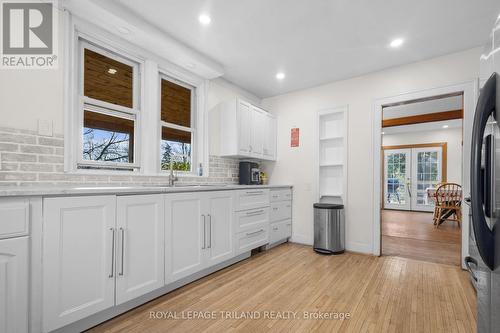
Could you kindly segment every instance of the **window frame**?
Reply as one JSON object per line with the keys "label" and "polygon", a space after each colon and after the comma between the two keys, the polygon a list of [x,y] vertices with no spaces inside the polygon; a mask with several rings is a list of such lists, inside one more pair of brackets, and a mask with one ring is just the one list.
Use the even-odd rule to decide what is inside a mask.
{"label": "window frame", "polygon": [[[196,112],[192,121],[196,124],[196,138],[193,142],[192,153],[193,166],[191,172],[178,172],[179,177],[189,177],[204,178],[209,177],[209,142],[208,131],[209,127],[208,116],[208,89],[211,81],[177,65],[153,52],[142,48],[119,35],[73,15],[69,11],[65,11],[62,15],[66,29],[63,30],[65,45],[63,49],[64,63],[63,82],[64,126],[64,173],[79,175],[91,175],[144,176],[159,177],[158,181],[166,176],[165,170],[161,170],[161,134],[159,98],[159,75],[163,74],[169,77],[194,87],[196,92],[195,97]],[[117,163],[110,166],[98,165],[94,168],[78,168],[78,159],[83,156],[79,146],[83,136],[81,122],[82,112],[80,112],[82,101],[79,90],[81,77],[79,63],[80,56],[79,40],[82,39],[102,50],[101,49],[123,57],[139,64],[139,75],[140,91],[136,91],[139,98],[137,107],[140,111],[135,124],[134,157],[134,168],[120,168],[124,163]],[[199,177],[196,171],[200,162],[203,166],[203,175]],[[102,106],[106,107],[106,102],[102,102]]]}
{"label": "window frame", "polygon": [[[159,159],[158,168],[158,172],[163,174],[170,171],[161,168],[161,154],[162,130],[164,127],[191,133],[191,170],[189,171],[173,170],[180,175],[191,175],[196,174],[196,167],[198,164],[198,141],[197,126],[198,122],[197,115],[197,87],[174,77],[160,70],[159,72],[158,87],[159,92],[158,96],[159,104],[158,102],[159,136],[159,149],[158,153]],[[165,80],[190,90],[191,92],[191,102],[190,119],[191,127],[187,127],[164,121],[161,118],[162,99],[161,98],[162,90],[161,92],[162,80]]]}
{"label": "window frame", "polygon": [[[77,150],[76,169],[79,170],[99,170],[103,171],[108,170],[124,170],[135,171],[140,170],[141,165],[140,160],[141,134],[140,136],[141,121],[140,117],[141,109],[141,84],[140,79],[141,63],[130,59],[130,57],[122,52],[109,50],[106,45],[96,45],[84,37],[78,36],[77,42],[78,54],[78,75],[77,94],[79,102],[77,119],[78,121],[79,136],[77,142]],[[84,112],[86,111],[103,114],[119,118],[131,120],[134,122],[133,154],[133,163],[85,160],[83,157],[83,144]],[[84,56],[85,48],[132,67],[133,73],[132,80],[132,108],[119,105],[93,98],[84,95],[84,70],[85,58]]]}

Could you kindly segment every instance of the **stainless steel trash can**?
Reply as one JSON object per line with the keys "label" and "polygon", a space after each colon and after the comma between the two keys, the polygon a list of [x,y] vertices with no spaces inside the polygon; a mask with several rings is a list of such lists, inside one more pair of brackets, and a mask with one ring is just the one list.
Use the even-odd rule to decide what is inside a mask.
{"label": "stainless steel trash can", "polygon": [[344,205],[338,204],[317,203],[313,205],[314,209],[314,243],[313,247],[316,252],[324,254],[339,254],[344,252],[345,248],[345,228]]}

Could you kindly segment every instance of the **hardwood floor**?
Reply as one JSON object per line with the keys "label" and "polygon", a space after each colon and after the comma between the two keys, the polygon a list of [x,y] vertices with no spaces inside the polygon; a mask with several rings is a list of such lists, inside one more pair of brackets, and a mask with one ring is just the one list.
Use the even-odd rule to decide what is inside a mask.
{"label": "hardwood floor", "polygon": [[[474,332],[476,326],[475,295],[467,273],[456,267],[395,257],[378,257],[349,253],[337,256],[326,256],[317,254],[308,246],[293,244],[284,244],[199,280],[90,330],[90,332],[228,332],[306,332],[310,331],[327,332]],[[155,311],[187,316],[194,311],[215,311],[215,319],[150,319],[150,313]],[[345,313],[351,316],[347,319],[305,319],[304,311],[315,313]],[[266,317],[266,311],[273,311],[277,315],[281,311],[289,314],[289,319],[275,319]],[[240,318],[224,319],[220,311],[236,312]],[[241,318],[243,311],[248,311],[259,319]]]}
{"label": "hardwood floor", "polygon": [[434,228],[432,217],[432,213],[413,212],[389,210],[382,210],[382,255],[397,256],[439,263],[459,266],[461,259],[461,230],[455,222],[447,221],[438,227],[440,228]]}

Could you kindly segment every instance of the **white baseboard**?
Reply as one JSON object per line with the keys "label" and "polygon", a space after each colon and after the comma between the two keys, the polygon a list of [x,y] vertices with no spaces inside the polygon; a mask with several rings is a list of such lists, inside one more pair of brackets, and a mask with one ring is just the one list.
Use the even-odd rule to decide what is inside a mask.
{"label": "white baseboard", "polygon": [[373,254],[372,244],[367,244],[355,242],[349,242],[347,243],[346,244],[346,250],[349,251],[366,254]]}
{"label": "white baseboard", "polygon": [[306,245],[310,245],[311,246],[313,245],[313,241],[312,237],[310,237],[303,235],[293,234],[290,240],[290,242]]}

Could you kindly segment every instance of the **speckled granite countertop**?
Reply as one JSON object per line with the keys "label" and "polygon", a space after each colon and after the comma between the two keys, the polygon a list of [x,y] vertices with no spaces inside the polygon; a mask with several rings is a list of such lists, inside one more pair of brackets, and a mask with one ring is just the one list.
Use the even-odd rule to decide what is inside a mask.
{"label": "speckled granite countertop", "polygon": [[202,191],[211,191],[234,190],[257,189],[291,188],[291,185],[201,185],[179,185],[174,187],[170,187],[163,185],[149,185],[139,186],[135,185],[127,186],[91,186],[83,184],[82,185],[64,186],[35,186],[25,187],[21,186],[7,187],[0,187],[0,197],[31,196],[61,196],[84,195],[112,194],[121,195],[143,194],[193,192]]}

